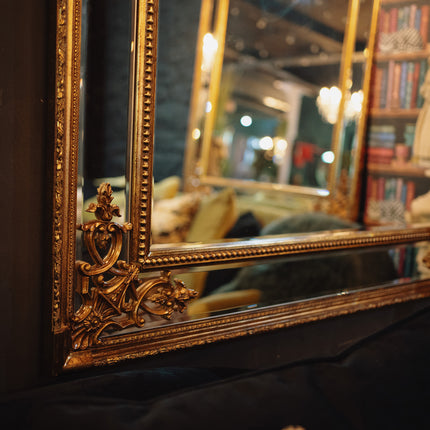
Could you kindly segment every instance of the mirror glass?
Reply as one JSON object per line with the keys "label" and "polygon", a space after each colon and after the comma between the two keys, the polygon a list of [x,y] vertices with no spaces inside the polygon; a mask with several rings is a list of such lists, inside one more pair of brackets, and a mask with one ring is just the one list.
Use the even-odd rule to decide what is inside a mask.
{"label": "mirror glass", "polygon": [[[152,243],[155,250],[159,244],[185,242],[209,242],[230,238],[253,237],[275,229],[277,234],[287,233],[270,224],[295,215],[313,212],[328,212],[346,219],[357,219],[343,209],[349,206],[347,200],[327,201],[331,189],[346,199],[352,182],[359,172],[351,160],[357,157],[358,133],[363,97],[362,87],[366,68],[365,53],[369,37],[373,0],[360,2],[357,32],[350,36],[351,60],[349,68],[342,63],[346,44],[349,2],[334,0],[296,1],[216,0],[190,0],[186,5],[160,1],[158,54],[156,120],[154,151],[154,202],[152,222]],[[357,224],[345,222],[338,228],[357,228]]]}
{"label": "mirror glass", "polygon": [[[173,256],[161,262],[180,261],[177,244],[192,243],[188,249],[203,249],[205,244],[248,238],[243,247],[261,237],[282,235],[282,240],[315,237],[320,231],[325,241],[339,230],[364,228],[361,224],[339,210],[349,201],[335,198],[340,190],[347,196],[351,189],[349,183],[356,178],[363,88],[366,74],[366,47],[368,42],[373,1],[362,0],[352,22],[348,19],[351,4],[338,0],[285,1],[279,0],[189,0],[175,3],[161,0],[159,6],[159,33],[157,63],[156,119],[151,225],[153,257],[160,250],[170,250]],[[175,311],[170,322],[176,323],[266,306],[297,302],[325,296],[346,295],[353,291],[390,286],[430,277],[421,261],[430,248],[426,242],[410,245],[331,252],[285,259],[259,260],[259,264],[240,264],[175,270],[173,276],[196,293],[196,299],[180,313]],[[78,223],[94,218],[83,211],[95,200],[97,186],[108,181],[114,190],[114,205],[118,205],[123,217],[120,223],[128,220],[128,182],[133,115],[136,0],[83,0],[80,96]],[[162,299],[156,293],[134,312],[133,331],[169,323],[157,307]],[[133,273],[139,286],[147,289],[157,272],[118,261],[122,269]],[[77,238],[78,259],[89,261],[88,256]],[[95,247],[105,250],[104,235],[94,238]],[[116,320],[119,327],[128,309],[127,305]],[[133,299],[137,291],[131,288],[127,294]],[[74,303],[77,309],[83,302],[78,298]],[[150,315],[139,315],[146,307]],[[117,282],[114,275],[106,284]],[[346,40],[352,49],[346,50]]]}
{"label": "mirror glass", "polygon": [[134,0],[82,0],[81,56],[79,149],[78,196],[77,223],[85,222],[94,218],[93,214],[86,212],[90,202],[96,202],[97,188],[104,182],[109,182],[113,188],[114,204],[119,206],[121,215],[120,222],[127,220],[127,155],[132,127],[130,103],[132,98],[134,31]]}
{"label": "mirror glass", "polygon": [[[336,102],[325,104],[324,91],[318,96],[323,87],[332,88],[333,97],[341,97],[339,90],[341,63],[349,3],[326,0],[315,2],[296,2],[231,0],[224,17],[221,2],[214,4],[215,24],[203,35],[201,67],[200,79],[195,81],[198,102],[190,116],[191,140],[188,145],[195,145],[198,161],[195,168],[201,170],[204,175],[282,184],[327,188],[327,173],[329,164],[333,161],[332,147],[333,125],[338,119]],[[222,25],[223,18],[227,20],[226,25]]]}
{"label": "mirror glass", "polygon": [[[376,249],[342,251],[318,256],[309,256],[285,259],[273,259],[262,263],[239,267],[232,265],[210,270],[188,271],[190,272],[177,271],[173,273],[173,277],[184,282],[199,293],[198,298],[190,303],[183,312],[176,312],[168,319],[155,315],[145,315],[145,329],[162,325],[180,323],[235,312],[239,312],[273,305],[290,303],[328,296],[345,296],[352,292],[391,287],[400,283],[429,279],[430,271],[422,262],[423,258],[430,249],[428,241],[412,244],[390,247],[380,247]],[[103,335],[115,335],[114,330]],[[131,327],[128,332],[139,330]]]}

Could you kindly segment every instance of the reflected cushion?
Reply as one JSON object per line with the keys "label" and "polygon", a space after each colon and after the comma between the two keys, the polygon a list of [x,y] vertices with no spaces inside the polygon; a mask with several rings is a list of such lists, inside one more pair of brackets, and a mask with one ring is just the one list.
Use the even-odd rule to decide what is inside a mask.
{"label": "reflected cushion", "polygon": [[167,243],[175,243],[184,241],[189,230],[194,217],[199,207],[201,199],[201,194],[197,193],[186,194],[172,198],[159,200],[154,202],[153,213],[151,221],[151,225],[152,243],[156,244]]}
{"label": "reflected cushion", "polygon": [[236,205],[236,196],[233,189],[227,188],[219,192],[206,196],[202,200],[186,238],[186,242],[208,242],[213,240],[222,239],[228,233],[235,223],[238,216]]}

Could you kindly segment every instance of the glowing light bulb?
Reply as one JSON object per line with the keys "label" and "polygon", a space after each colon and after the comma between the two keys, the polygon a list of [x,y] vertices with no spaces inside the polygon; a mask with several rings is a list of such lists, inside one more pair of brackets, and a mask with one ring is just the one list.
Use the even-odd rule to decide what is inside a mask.
{"label": "glowing light bulb", "polygon": [[253,124],[251,123],[253,122],[251,117],[249,115],[245,115],[240,118],[240,122],[243,127],[248,127]]}
{"label": "glowing light bulb", "polygon": [[270,136],[266,136],[259,140],[259,145],[262,150],[269,150],[273,149],[274,143],[273,144],[273,140]]}

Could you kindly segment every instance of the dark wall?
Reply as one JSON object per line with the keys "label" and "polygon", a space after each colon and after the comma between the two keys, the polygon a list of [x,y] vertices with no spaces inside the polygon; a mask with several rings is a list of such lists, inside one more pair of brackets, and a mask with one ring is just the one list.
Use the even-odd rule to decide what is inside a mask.
{"label": "dark wall", "polygon": [[7,2],[0,15],[0,53],[2,60],[0,83],[1,180],[2,224],[0,293],[0,394],[29,388],[38,385],[110,371],[129,368],[171,366],[196,367],[260,368],[288,362],[297,359],[334,353],[359,339],[423,306],[425,302],[411,303],[353,315],[252,337],[247,337],[131,362],[112,368],[98,369],[51,378],[43,370],[48,361],[48,354],[43,342],[48,332],[44,323],[47,312],[46,301],[51,287],[46,280],[46,268],[50,258],[49,213],[50,196],[48,190],[53,146],[48,120],[51,114],[53,81],[48,79],[55,50],[47,28],[55,21],[55,7],[46,0],[22,0],[18,2]]}
{"label": "dark wall", "polygon": [[47,74],[48,66],[48,0],[24,0],[17,2],[2,2],[0,17],[0,131],[1,153],[0,159],[2,231],[0,285],[0,334],[0,391],[23,388],[38,383],[40,375],[41,343],[42,297],[49,293],[43,282],[43,266],[48,257],[45,239],[48,232],[45,223],[47,212],[46,179],[48,132],[46,122],[49,103]]}
{"label": "dark wall", "polygon": [[201,0],[173,1],[160,1],[159,18],[159,29],[156,97],[157,103],[155,129],[155,144],[154,175],[156,181],[172,175],[182,175],[184,151],[194,68],[194,60],[197,37]]}

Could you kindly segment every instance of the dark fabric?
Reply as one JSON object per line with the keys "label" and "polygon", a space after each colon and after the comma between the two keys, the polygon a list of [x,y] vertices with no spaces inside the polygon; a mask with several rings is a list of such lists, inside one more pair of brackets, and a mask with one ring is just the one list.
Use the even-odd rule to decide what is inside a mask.
{"label": "dark fabric", "polygon": [[[288,259],[245,267],[239,270],[234,278],[219,287],[212,290],[213,294],[253,288],[261,290],[261,297],[260,304],[270,305],[354,289],[368,287],[394,281],[399,277],[387,250],[372,250],[354,250],[332,253],[306,256],[298,259]],[[292,235],[309,232],[319,232],[332,230],[358,228],[357,224],[343,220],[335,216],[317,212],[290,216],[275,221],[264,227],[261,231],[261,235],[273,235],[277,234]]]}
{"label": "dark fabric", "polygon": [[[257,236],[260,234],[261,226],[255,216],[250,212],[246,212],[239,217],[235,224],[225,236],[227,238],[247,238]],[[229,269],[217,270],[209,272],[206,281],[203,296],[208,295],[219,287],[231,281],[237,274],[240,269],[236,268],[231,268]]]}
{"label": "dark fabric", "polygon": [[[67,429],[146,429],[282,429],[291,425],[301,426],[307,430],[390,429],[415,429],[428,428],[430,392],[430,372],[428,364],[430,353],[430,309],[426,309],[360,342],[335,357],[309,360],[229,378],[219,383],[219,375],[204,371],[176,370],[171,374],[159,370],[154,373],[124,373],[64,385],[17,396],[2,403],[2,420],[15,429],[26,428]],[[202,382],[202,386],[187,388],[178,381],[189,381],[190,375],[193,382]],[[159,390],[165,383],[174,390]]]}

